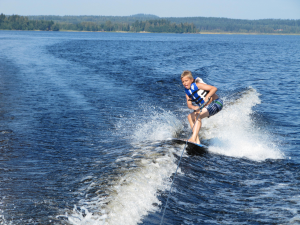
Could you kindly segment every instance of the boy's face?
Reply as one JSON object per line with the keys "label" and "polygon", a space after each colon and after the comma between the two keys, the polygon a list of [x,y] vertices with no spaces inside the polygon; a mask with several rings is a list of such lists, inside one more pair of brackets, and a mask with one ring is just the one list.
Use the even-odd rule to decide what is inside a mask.
{"label": "boy's face", "polygon": [[193,84],[193,79],[189,78],[191,77],[186,76],[182,78],[182,83],[183,85],[186,89],[190,89],[192,82]]}

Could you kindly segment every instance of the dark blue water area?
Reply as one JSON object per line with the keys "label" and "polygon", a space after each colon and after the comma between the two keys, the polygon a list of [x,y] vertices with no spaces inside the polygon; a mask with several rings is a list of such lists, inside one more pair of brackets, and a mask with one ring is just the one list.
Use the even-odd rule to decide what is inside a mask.
{"label": "dark blue water area", "polygon": [[[163,34],[38,32],[0,31],[0,224],[160,224],[263,224],[300,224],[299,208],[300,162],[299,148],[300,140],[299,98],[300,36],[238,35]],[[186,138],[191,134],[186,117],[190,111],[187,107],[180,77],[183,70],[190,70],[195,77],[200,76],[205,82],[218,88],[218,95],[226,102],[223,110],[216,115],[204,120],[200,135],[202,142],[208,146],[208,153],[201,155],[189,155],[184,152],[176,177],[175,173],[184,145],[172,143],[171,138]],[[172,192],[168,191],[174,179]]]}

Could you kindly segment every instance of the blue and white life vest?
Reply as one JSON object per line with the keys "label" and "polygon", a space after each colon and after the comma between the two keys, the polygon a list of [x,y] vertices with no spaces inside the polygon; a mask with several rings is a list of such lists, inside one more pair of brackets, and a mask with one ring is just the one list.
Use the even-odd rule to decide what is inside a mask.
{"label": "blue and white life vest", "polygon": [[[193,102],[200,106],[204,103],[205,103],[205,98],[209,91],[203,90],[198,88],[195,82],[194,81],[191,85],[190,89],[185,89],[186,94],[188,95],[192,102]],[[200,83],[205,83],[201,80],[202,82]]]}

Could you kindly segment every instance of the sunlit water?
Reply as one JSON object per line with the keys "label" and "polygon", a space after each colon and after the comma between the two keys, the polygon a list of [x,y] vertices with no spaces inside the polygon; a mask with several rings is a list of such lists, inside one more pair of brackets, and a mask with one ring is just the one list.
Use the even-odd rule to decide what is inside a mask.
{"label": "sunlit water", "polygon": [[205,35],[183,34],[139,34],[0,31],[0,224],[159,224],[178,162],[184,146],[171,142],[172,138],[186,138],[191,134],[186,117],[190,111],[186,106],[184,92],[179,78],[182,71],[188,69],[207,83],[218,87],[218,94],[226,103],[220,114],[204,120],[200,135],[202,142],[209,146],[209,153],[201,156],[192,156],[184,153],[173,187],[163,220],[163,224],[300,224],[300,206],[299,103],[300,40],[298,36]]}

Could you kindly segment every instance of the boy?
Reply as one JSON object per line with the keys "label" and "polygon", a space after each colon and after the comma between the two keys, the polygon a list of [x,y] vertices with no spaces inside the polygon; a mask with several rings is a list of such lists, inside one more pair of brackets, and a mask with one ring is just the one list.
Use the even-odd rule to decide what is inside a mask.
{"label": "boy", "polygon": [[[223,106],[223,101],[219,98],[217,94],[216,95],[217,88],[213,86],[205,84],[200,78],[193,79],[192,73],[186,69],[181,75],[181,79],[182,83],[185,88],[187,103],[188,108],[192,109],[195,111],[188,115],[188,119],[193,132],[192,137],[188,141],[200,144],[199,136],[198,135],[201,128],[201,119],[212,116],[222,110]],[[205,103],[205,106],[200,113],[199,107],[204,105]],[[192,104],[192,102],[196,104],[196,106]]]}

